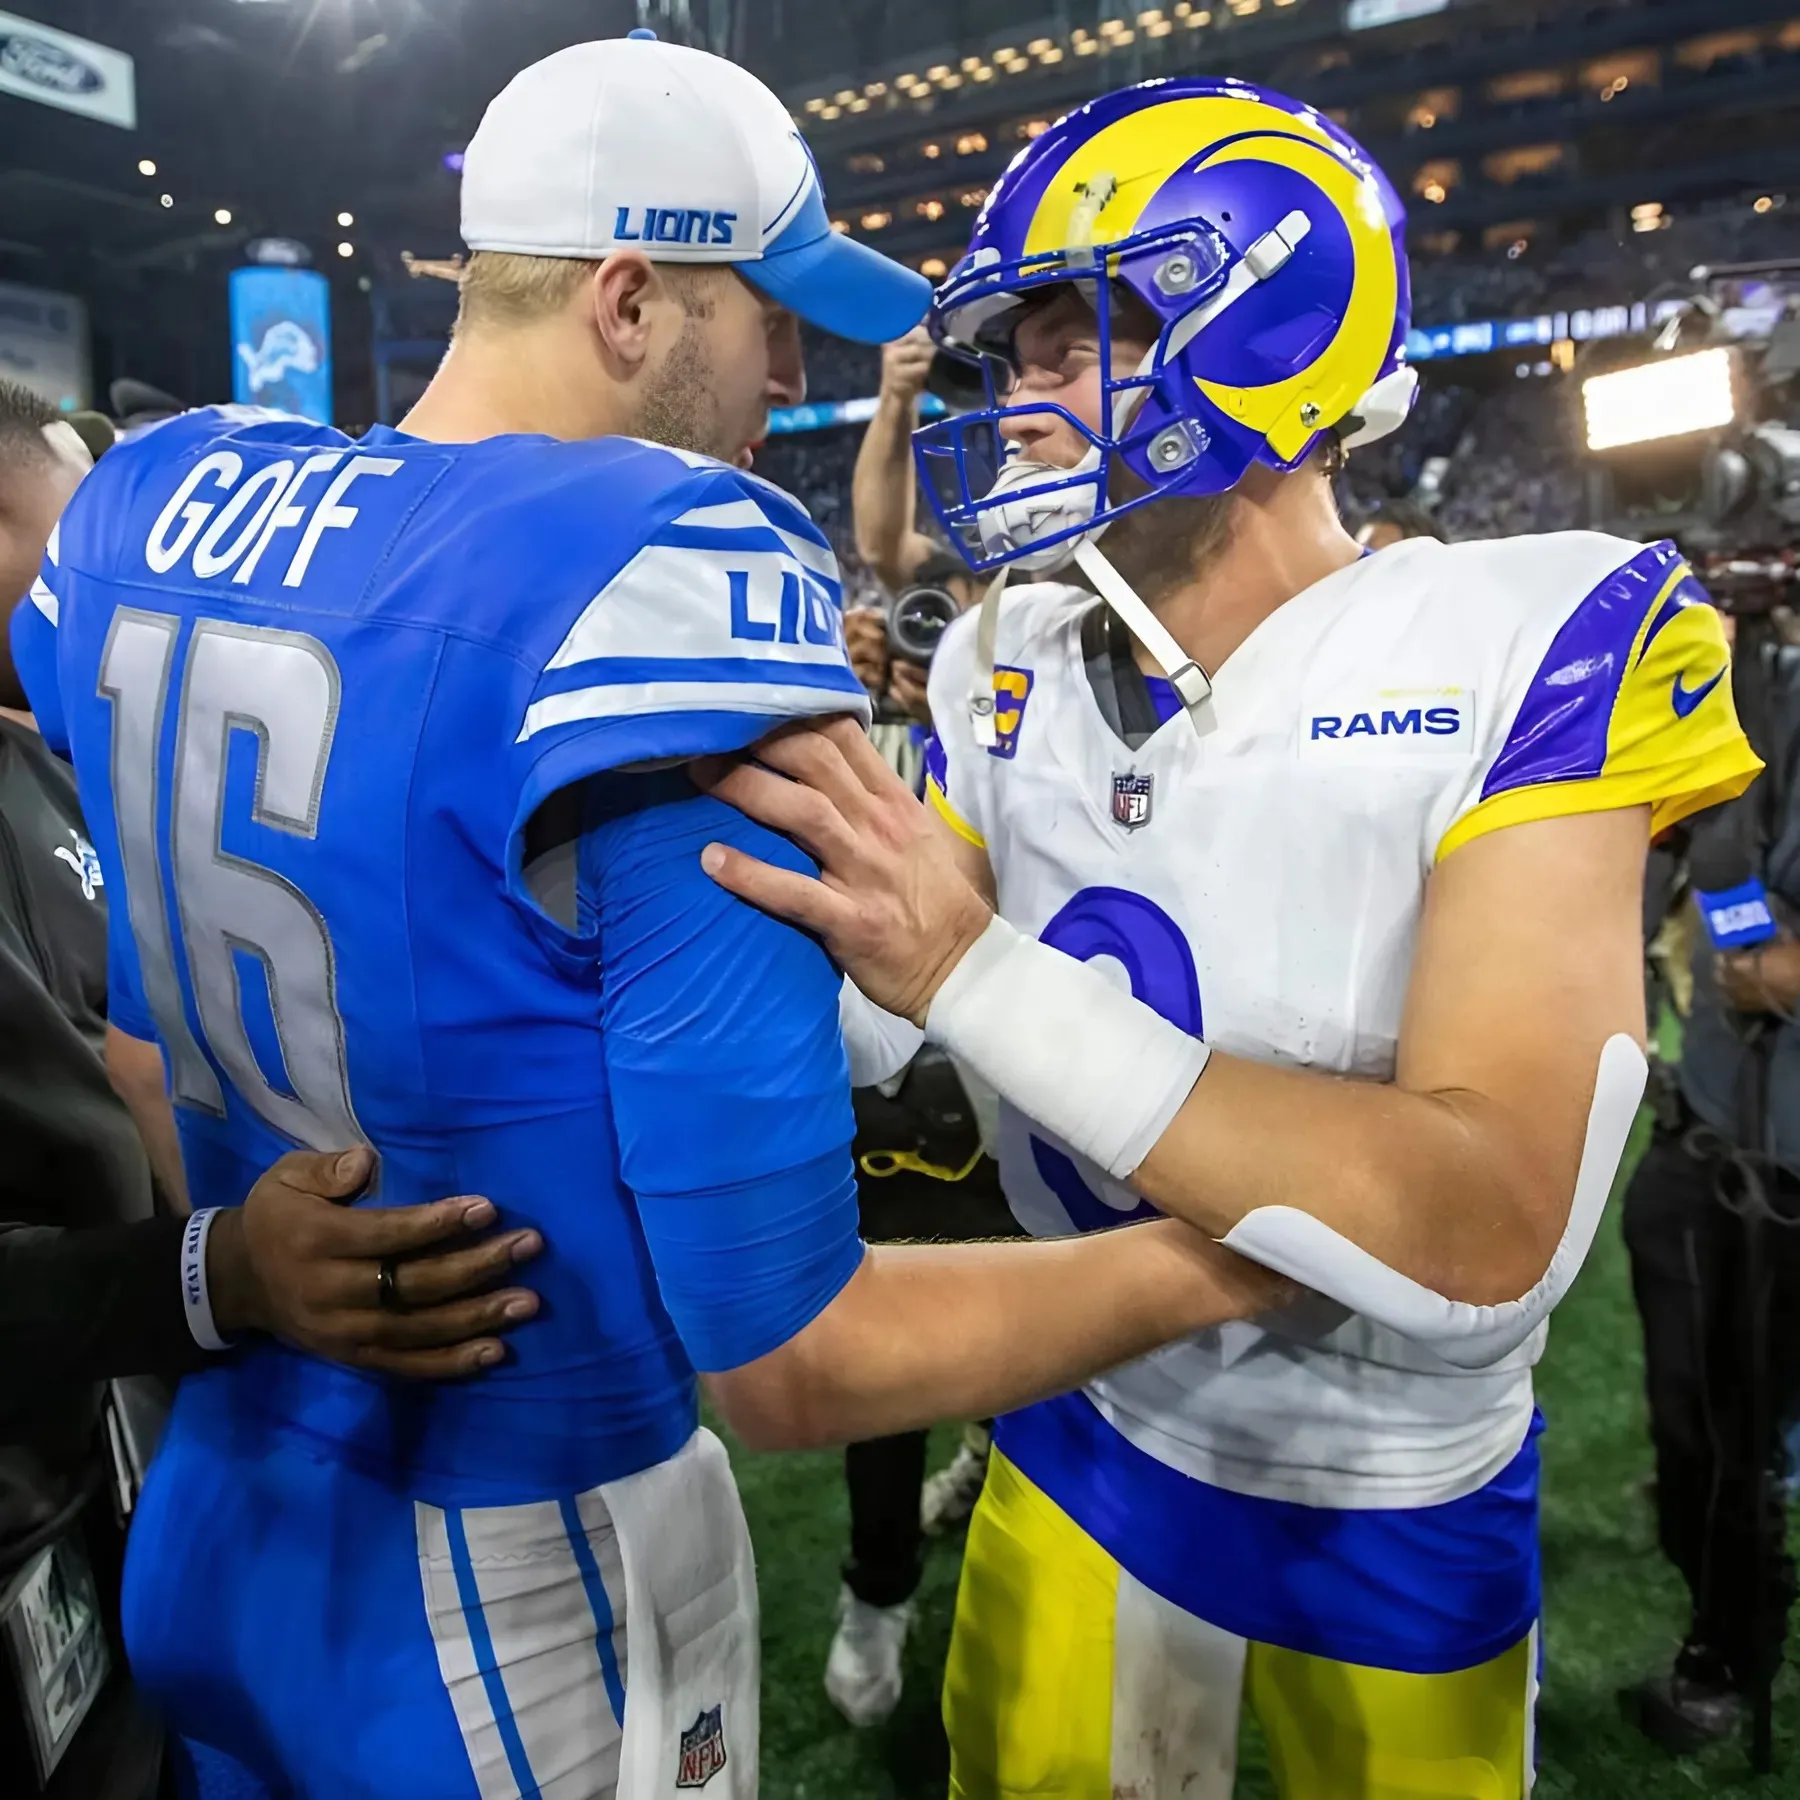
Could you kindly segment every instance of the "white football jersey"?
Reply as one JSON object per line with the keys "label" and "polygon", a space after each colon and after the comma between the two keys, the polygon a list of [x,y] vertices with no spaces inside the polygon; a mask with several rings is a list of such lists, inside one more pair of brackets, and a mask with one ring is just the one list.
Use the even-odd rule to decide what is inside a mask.
{"label": "white football jersey", "polygon": [[[981,750],[968,724],[976,621],[965,617],[946,638],[932,668],[928,797],[961,835],[987,848],[1004,917],[1074,956],[1099,961],[1163,1016],[1236,1056],[1391,1080],[1416,933],[1433,863],[1471,837],[1524,820],[1649,802],[1655,830],[1744,787],[1758,766],[1736,722],[1719,619],[1673,549],[1580,532],[1450,546],[1420,538],[1356,562],[1301,593],[1260,624],[1213,677],[1214,730],[1202,737],[1179,712],[1133,751],[1107,720],[1083,655],[1082,619],[1099,602],[1078,589],[1044,583],[1008,592],[1000,606],[994,677],[999,743]],[[1510,1461],[1526,1434],[1542,1333],[1497,1368],[1463,1372],[1369,1321],[1323,1301],[1201,1333],[1094,1382],[1088,1393],[1115,1429],[1165,1464],[1237,1492],[1334,1507],[1412,1507],[1451,1499],[1479,1487]],[[1093,1229],[1151,1210],[1009,1106],[1000,1125],[1001,1179],[1019,1221],[1037,1236]]]}

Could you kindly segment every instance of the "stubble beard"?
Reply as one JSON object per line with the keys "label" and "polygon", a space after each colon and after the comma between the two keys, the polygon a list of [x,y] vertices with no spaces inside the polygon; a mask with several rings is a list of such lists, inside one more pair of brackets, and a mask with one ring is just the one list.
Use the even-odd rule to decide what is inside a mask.
{"label": "stubble beard", "polygon": [[737,461],[747,444],[741,428],[731,428],[723,417],[704,338],[695,320],[689,317],[678,340],[646,390],[638,421],[638,436],[675,449],[709,456],[728,463]]}
{"label": "stubble beard", "polygon": [[1236,495],[1229,493],[1195,497],[1174,496],[1149,502],[1115,521],[1100,540],[1106,557],[1148,606],[1155,607],[1205,575],[1218,562],[1232,539]]}

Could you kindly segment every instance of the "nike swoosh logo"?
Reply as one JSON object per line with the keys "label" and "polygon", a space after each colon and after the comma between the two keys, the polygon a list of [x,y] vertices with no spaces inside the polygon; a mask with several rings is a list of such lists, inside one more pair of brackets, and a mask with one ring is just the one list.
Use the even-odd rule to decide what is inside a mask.
{"label": "nike swoosh logo", "polygon": [[1673,682],[1671,692],[1671,702],[1674,713],[1679,719],[1688,717],[1724,677],[1726,670],[1722,667],[1714,676],[1695,689],[1684,688],[1681,674],[1677,674]]}

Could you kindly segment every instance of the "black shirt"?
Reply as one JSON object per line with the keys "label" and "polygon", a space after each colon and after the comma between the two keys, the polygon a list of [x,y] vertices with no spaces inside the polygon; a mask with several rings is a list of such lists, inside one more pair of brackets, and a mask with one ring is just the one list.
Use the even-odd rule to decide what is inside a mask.
{"label": "black shirt", "polygon": [[85,830],[73,773],[30,728],[0,717],[0,1220],[61,1227],[121,1224],[151,1217],[153,1204],[149,1167],[132,1118],[110,1085],[103,1062],[108,958],[106,896]]}

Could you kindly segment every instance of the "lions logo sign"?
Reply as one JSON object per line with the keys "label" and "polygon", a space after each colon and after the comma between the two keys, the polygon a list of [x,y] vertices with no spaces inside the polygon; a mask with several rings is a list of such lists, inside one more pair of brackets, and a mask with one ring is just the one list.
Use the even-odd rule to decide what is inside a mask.
{"label": "lions logo sign", "polygon": [[693,1726],[681,1734],[678,1769],[675,1785],[676,1789],[701,1789],[726,1765],[727,1759],[722,1726],[722,1706],[716,1706],[699,1714]]}
{"label": "lions logo sign", "polygon": [[239,403],[256,405],[329,424],[332,418],[329,293],[325,279],[314,270],[259,265],[234,271],[231,278],[231,313],[235,355],[234,397]]}

